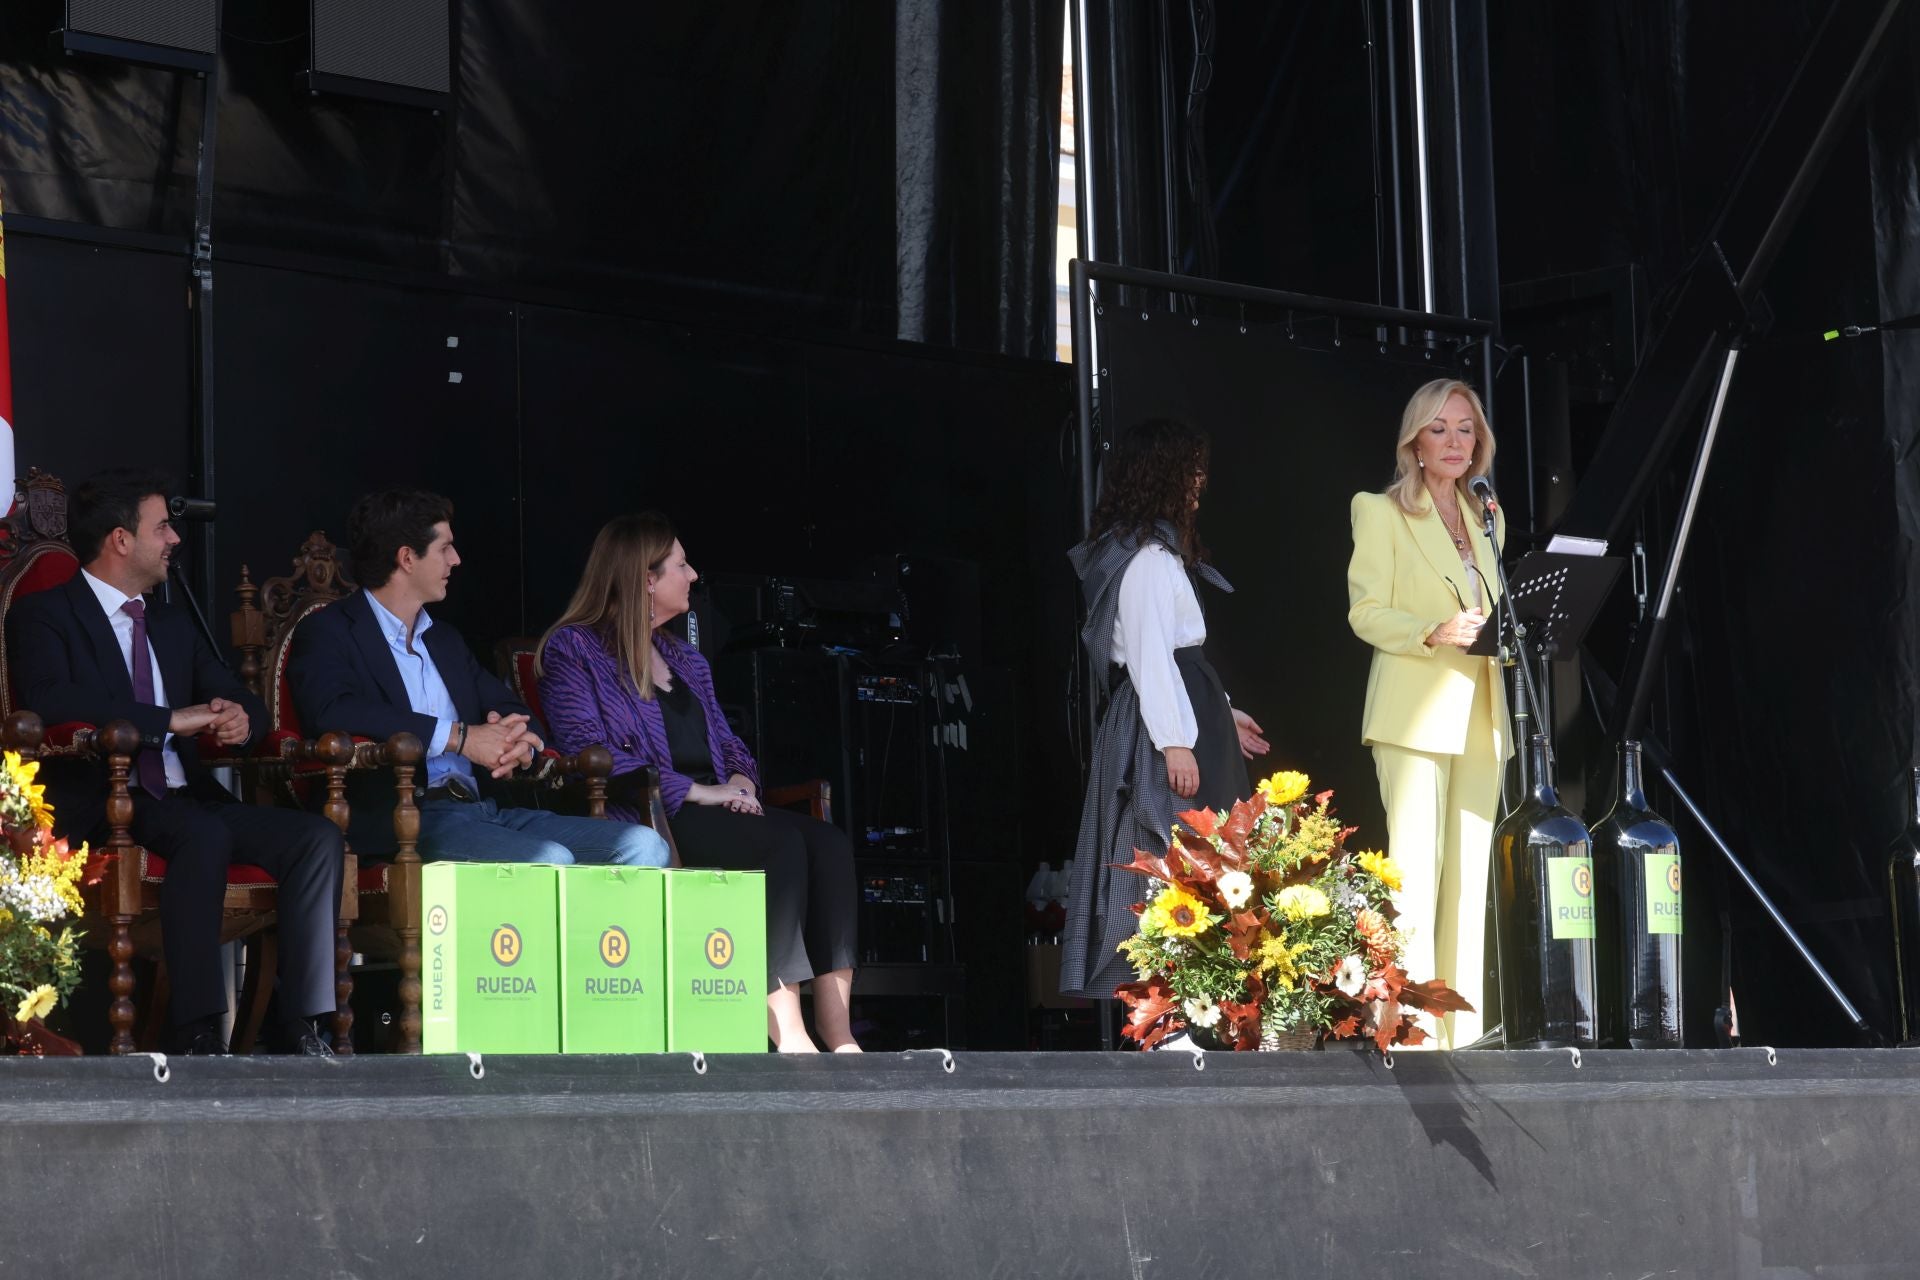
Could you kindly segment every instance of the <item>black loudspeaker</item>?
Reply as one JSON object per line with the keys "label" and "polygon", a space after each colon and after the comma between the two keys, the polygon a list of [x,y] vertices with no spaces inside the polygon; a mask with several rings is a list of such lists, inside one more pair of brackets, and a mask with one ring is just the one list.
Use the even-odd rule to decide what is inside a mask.
{"label": "black loudspeaker", "polygon": [[215,0],[66,0],[63,25],[58,34],[60,47],[70,54],[90,54],[143,64],[207,71],[214,65],[218,44]]}
{"label": "black loudspeaker", "polygon": [[445,106],[451,87],[451,17],[447,0],[312,0],[309,87],[315,91],[378,99],[434,109]]}

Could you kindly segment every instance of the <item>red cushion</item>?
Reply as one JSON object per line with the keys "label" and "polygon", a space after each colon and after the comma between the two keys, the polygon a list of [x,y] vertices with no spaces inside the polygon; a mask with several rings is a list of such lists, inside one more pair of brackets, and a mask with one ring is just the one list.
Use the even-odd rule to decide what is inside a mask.
{"label": "red cushion", "polygon": [[515,649],[512,654],[513,671],[518,692],[537,720],[545,725],[546,721],[539,694],[536,661],[537,651],[529,649]]}
{"label": "red cushion", "polygon": [[364,895],[386,893],[389,888],[389,875],[391,864],[384,862],[368,863],[362,862],[359,867],[357,881],[357,892]]}
{"label": "red cushion", "polygon": [[[70,548],[60,542],[44,541],[31,546],[24,554],[23,560],[0,600],[0,616],[18,598],[64,584],[79,571],[79,563]],[[17,709],[18,701],[13,684],[13,674],[9,665],[5,675],[9,709]]]}
{"label": "red cushion", "polygon": [[[232,863],[229,868],[227,879],[229,885],[259,884],[272,885],[276,883],[272,877],[262,869],[250,864]],[[166,858],[142,850],[141,879],[147,883],[158,884],[164,880],[167,866]]]}
{"label": "red cushion", "polygon": [[39,548],[28,553],[32,557],[28,566],[15,581],[11,595],[16,598],[65,584],[78,572],[80,566],[73,552],[63,545],[42,543]]}

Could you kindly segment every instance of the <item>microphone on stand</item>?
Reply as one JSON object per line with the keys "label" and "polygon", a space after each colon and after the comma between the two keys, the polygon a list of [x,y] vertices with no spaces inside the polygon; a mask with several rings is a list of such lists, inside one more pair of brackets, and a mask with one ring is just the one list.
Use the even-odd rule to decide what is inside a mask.
{"label": "microphone on stand", "polygon": [[1476,475],[1469,480],[1468,485],[1469,491],[1482,502],[1483,526],[1489,541],[1493,540],[1495,524],[1495,514],[1498,509],[1497,495],[1490,480],[1485,475]]}

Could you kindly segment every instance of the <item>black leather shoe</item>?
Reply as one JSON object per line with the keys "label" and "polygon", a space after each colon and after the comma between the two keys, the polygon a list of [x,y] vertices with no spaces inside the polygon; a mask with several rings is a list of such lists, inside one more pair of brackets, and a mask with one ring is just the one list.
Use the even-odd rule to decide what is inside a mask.
{"label": "black leather shoe", "polygon": [[197,1025],[175,1029],[168,1042],[168,1053],[178,1056],[230,1056],[229,1048],[219,1031],[217,1025]]}
{"label": "black leather shoe", "polygon": [[312,1025],[303,1020],[294,1028],[289,1028],[286,1037],[289,1047],[287,1051],[291,1055],[321,1057],[335,1057],[334,1052]]}

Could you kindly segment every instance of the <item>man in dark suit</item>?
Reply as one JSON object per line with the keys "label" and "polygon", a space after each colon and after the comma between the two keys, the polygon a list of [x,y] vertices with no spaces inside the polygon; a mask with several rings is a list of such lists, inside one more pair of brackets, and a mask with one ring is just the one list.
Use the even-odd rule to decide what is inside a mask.
{"label": "man in dark suit", "polygon": [[[331,1057],[315,1021],[334,1012],[334,926],[340,902],[345,841],[337,828],[323,817],[238,803],[203,766],[195,738],[204,732],[239,755],[251,750],[265,708],[213,651],[184,613],[143,596],[164,582],[178,538],[170,524],[164,479],[123,469],[102,473],[72,493],[67,527],[82,571],[64,585],[25,596],[8,610],[8,638],[20,702],[50,723],[128,720],[142,735],[132,772],[133,841],[168,861],[160,896],[163,949],[172,985],[170,1052],[225,1054],[220,1027],[228,1002],[219,958],[223,903],[230,862],[257,865],[278,885],[281,1035],[289,1051]],[[105,761],[52,758],[41,770],[60,833],[98,843],[107,838]]]}
{"label": "man in dark suit", "polygon": [[[559,863],[587,862],[661,866],[669,859],[664,839],[639,824],[571,816],[498,802],[493,783],[531,765],[543,748],[544,729],[503,681],[482,667],[458,633],[430,617],[425,606],[445,600],[450,573],[460,562],[450,526],[452,504],[435,494],[392,489],[363,497],[348,518],[349,556],[362,590],[307,617],[296,631],[287,674],[303,723],[380,739],[405,731],[418,737],[427,753],[418,845],[424,859]],[[390,783],[369,777],[350,780],[353,846],[362,853],[390,851],[394,846],[390,817],[395,800]]]}

